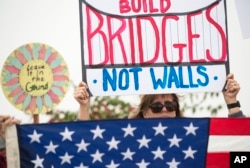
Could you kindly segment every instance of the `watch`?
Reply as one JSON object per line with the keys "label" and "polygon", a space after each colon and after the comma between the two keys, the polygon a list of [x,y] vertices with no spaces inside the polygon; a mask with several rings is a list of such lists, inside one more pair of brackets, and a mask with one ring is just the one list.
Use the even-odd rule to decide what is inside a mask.
{"label": "watch", "polygon": [[235,103],[227,104],[227,108],[229,109],[237,107],[241,107],[240,104],[240,102],[238,101]]}

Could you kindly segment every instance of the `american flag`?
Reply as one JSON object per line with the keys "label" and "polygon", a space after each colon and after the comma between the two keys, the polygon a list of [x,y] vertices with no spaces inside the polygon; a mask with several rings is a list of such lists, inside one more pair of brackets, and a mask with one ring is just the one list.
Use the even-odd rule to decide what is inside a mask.
{"label": "american flag", "polygon": [[[63,167],[78,168],[169,168],[193,168],[218,167],[218,159],[229,167],[229,158],[223,156],[229,156],[229,150],[223,151],[222,147],[218,144],[223,152],[220,153],[209,146],[210,142],[221,136],[220,131],[226,131],[231,134],[228,128],[232,128],[232,124],[237,122],[238,126],[233,126],[235,131],[241,127],[244,131],[244,122],[250,129],[250,119],[233,119],[185,118],[174,119],[156,119],[114,120],[92,121],[40,124],[36,124],[16,125],[17,150],[13,145],[9,145],[11,149],[7,149],[7,157],[12,154],[18,160],[13,163],[8,162],[16,167],[27,168],[59,168]],[[249,140],[250,131],[243,135],[244,139]],[[13,135],[9,134],[9,139],[14,139]],[[212,150],[212,153],[207,153],[208,150]],[[231,141],[229,136],[226,141]],[[234,135],[239,134],[239,132],[235,132]],[[239,143],[238,146],[244,145]],[[247,147],[250,148],[248,142]]]}

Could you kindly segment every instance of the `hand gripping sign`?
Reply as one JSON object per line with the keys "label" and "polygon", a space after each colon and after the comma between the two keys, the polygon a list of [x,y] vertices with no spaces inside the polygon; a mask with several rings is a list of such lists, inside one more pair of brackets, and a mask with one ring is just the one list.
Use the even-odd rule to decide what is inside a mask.
{"label": "hand gripping sign", "polygon": [[82,46],[82,65],[83,79],[88,85],[92,95],[114,95],[137,94],[172,93],[194,92],[221,91],[225,83],[226,76],[229,72],[228,50],[227,46],[226,9],[226,2],[222,0],[206,0],[202,1],[192,0],[113,0],[106,1],[92,0],[80,0],[80,15]]}

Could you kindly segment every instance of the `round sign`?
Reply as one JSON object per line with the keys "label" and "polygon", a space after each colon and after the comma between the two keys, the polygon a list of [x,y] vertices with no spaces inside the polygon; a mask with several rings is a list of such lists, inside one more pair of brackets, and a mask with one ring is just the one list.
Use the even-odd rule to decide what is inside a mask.
{"label": "round sign", "polygon": [[64,60],[60,54],[56,50],[46,44],[36,43],[27,44],[20,47],[13,51],[6,60],[3,66],[1,82],[3,91],[6,97],[10,103],[20,110],[25,112],[29,114],[34,114],[45,113],[51,111],[54,107],[60,103],[67,91],[69,83],[69,74],[67,66]]}

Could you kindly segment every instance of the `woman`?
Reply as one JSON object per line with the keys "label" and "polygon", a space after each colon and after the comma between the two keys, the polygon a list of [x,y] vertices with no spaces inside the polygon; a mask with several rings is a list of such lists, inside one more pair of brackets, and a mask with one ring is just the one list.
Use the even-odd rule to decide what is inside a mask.
{"label": "woman", "polygon": [[[175,94],[160,94],[158,95],[143,95],[138,109],[136,112],[131,112],[127,118],[160,118],[177,117],[181,117],[181,115],[178,96]],[[237,95],[240,89],[238,82],[234,78],[234,74],[229,74],[227,77],[227,82],[225,87],[225,91],[223,91],[223,96],[228,108],[228,117],[245,117],[240,109],[239,101],[237,101]],[[75,91],[74,97],[78,101],[80,105],[80,109],[78,115],[78,120],[88,120],[89,118],[90,100],[89,95],[87,90],[88,88],[85,82],[81,82],[78,86]]]}

